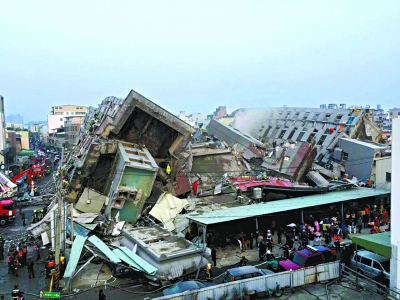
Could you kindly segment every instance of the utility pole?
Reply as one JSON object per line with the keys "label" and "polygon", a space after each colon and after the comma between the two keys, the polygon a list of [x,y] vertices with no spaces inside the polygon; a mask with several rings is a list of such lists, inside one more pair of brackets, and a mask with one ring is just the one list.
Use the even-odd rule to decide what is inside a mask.
{"label": "utility pole", "polygon": [[57,190],[57,195],[56,193],[58,207],[57,208],[56,228],[55,245],[55,268],[54,279],[53,284],[55,288],[59,288],[60,272],[60,245],[62,216],[63,197],[62,194],[62,165],[64,154],[64,148],[62,148],[62,152],[60,161],[59,186]]}
{"label": "utility pole", "polygon": [[73,212],[73,204],[70,204],[70,209],[71,221],[70,225],[71,223],[70,230],[70,239],[72,243],[74,239],[74,227]]}
{"label": "utility pole", "polygon": [[286,148],[283,147],[282,150],[281,155],[281,159],[279,171],[280,173],[282,170],[283,165],[284,161],[286,152]]}

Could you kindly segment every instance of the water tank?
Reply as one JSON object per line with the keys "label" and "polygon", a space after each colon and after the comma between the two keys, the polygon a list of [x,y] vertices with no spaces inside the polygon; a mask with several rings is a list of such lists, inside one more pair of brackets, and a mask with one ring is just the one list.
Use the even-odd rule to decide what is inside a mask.
{"label": "water tank", "polygon": [[262,197],[262,189],[260,188],[254,188],[253,191],[253,199],[261,199]]}

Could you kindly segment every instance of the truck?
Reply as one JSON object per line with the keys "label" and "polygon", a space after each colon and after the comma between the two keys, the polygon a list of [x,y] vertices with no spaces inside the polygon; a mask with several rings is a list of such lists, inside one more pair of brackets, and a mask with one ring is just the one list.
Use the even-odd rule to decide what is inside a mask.
{"label": "truck", "polygon": [[27,178],[28,185],[32,180],[33,179],[39,179],[43,178],[44,174],[44,166],[42,165],[33,165],[28,169],[19,173],[15,176],[12,178],[12,182],[15,183],[19,182],[21,178],[23,178],[25,175]]}
{"label": "truck", "polygon": [[15,220],[16,216],[16,211],[14,208],[12,197],[8,199],[1,199],[0,202],[0,226],[4,226],[5,225],[9,222]]}

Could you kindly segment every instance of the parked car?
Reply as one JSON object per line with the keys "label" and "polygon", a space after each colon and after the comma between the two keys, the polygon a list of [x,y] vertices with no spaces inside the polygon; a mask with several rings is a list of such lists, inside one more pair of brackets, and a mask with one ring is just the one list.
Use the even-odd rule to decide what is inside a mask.
{"label": "parked car", "polygon": [[[352,255],[351,262],[351,267],[356,270],[361,274],[372,278],[378,275],[382,271],[383,271],[388,281],[390,280],[390,259],[370,251],[366,250],[359,250],[356,257],[356,252]],[[357,264],[356,262],[357,259]]]}
{"label": "parked car", "polygon": [[217,284],[209,283],[203,283],[196,281],[182,281],[184,282],[179,282],[169,288],[168,288],[163,291],[164,296],[180,293],[187,291],[195,290],[207,287],[216,285]]}
{"label": "parked car", "polygon": [[241,267],[233,268],[227,270],[223,281],[224,283],[229,282],[245,279],[262,276],[272,274],[274,274],[274,272],[270,270],[266,269],[259,269],[253,266],[243,266]]}
{"label": "parked car", "polygon": [[318,265],[318,264],[330,262],[336,260],[336,257],[330,249],[326,247],[320,246],[306,246],[306,249],[296,251],[292,259],[283,260],[279,262],[279,268],[284,271],[294,270],[306,267]]}

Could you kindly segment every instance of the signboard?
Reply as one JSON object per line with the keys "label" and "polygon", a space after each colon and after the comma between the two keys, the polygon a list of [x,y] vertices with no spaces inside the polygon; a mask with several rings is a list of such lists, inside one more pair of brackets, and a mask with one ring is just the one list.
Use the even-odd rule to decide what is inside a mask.
{"label": "signboard", "polygon": [[54,299],[59,299],[60,297],[60,292],[43,292],[43,298]]}

